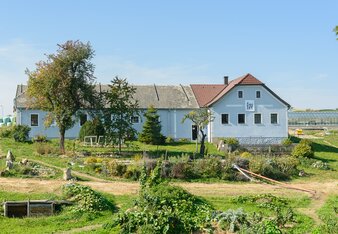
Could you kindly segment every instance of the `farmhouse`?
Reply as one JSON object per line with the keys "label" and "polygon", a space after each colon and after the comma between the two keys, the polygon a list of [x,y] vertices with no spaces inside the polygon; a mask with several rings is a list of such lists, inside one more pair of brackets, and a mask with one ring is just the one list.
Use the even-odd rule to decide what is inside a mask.
{"label": "farmhouse", "polygon": [[[175,139],[185,138],[191,140],[195,140],[197,134],[195,126],[190,121],[181,122],[185,114],[200,108],[208,108],[215,119],[207,126],[207,138],[209,142],[217,142],[217,139],[225,137],[234,137],[238,139],[241,144],[274,144],[279,143],[288,136],[288,110],[291,106],[283,100],[263,83],[249,73],[243,76],[229,82],[228,77],[224,77],[224,82],[221,84],[199,84],[168,86],[148,85],[134,85],[136,92],[134,98],[139,101],[139,107],[141,111],[145,111],[152,104],[158,111],[162,127],[162,134]],[[58,127],[55,124],[46,129],[43,123],[47,113],[43,111],[29,108],[29,102],[26,91],[28,86],[22,85],[18,85],[14,102],[14,108],[17,118],[17,124],[26,125],[31,127],[30,138],[39,135],[44,135],[50,138],[55,138],[59,137]],[[77,138],[80,129],[86,120],[90,120],[90,116],[84,115],[73,128],[66,131],[66,138]],[[145,121],[143,117],[135,116],[132,120],[135,129],[140,132]],[[108,85],[97,85],[96,89],[104,92],[108,90]]]}

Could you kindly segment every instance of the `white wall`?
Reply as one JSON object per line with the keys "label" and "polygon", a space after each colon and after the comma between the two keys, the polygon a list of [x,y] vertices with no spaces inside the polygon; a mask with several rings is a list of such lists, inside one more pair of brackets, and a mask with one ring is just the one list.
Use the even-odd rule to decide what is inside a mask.
{"label": "white wall", "polygon": [[[227,94],[212,106],[211,110],[215,118],[213,122],[210,125],[211,129],[209,131],[211,134],[210,141],[212,138],[225,137],[248,138],[284,138],[288,136],[287,111],[287,107],[262,86],[258,85],[247,85],[245,86],[236,86]],[[254,100],[255,111],[245,111],[245,100]],[[262,117],[262,124],[254,124],[254,113],[261,113]],[[271,113],[278,113],[278,124],[271,124],[270,117]],[[229,124],[221,124],[221,114],[229,114]],[[246,120],[245,124],[238,124],[238,114],[245,114]],[[243,90],[243,98],[238,98],[238,91]],[[261,98],[256,98],[256,91],[261,91]]]}

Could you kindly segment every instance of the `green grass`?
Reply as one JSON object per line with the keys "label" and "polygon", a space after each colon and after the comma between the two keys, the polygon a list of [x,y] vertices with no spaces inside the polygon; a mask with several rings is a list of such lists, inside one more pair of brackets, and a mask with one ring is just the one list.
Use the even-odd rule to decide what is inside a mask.
{"label": "green grass", "polygon": [[[64,208],[63,210],[55,215],[47,217],[25,218],[9,218],[0,216],[0,221],[1,233],[51,233],[73,229],[96,224],[102,224],[110,222],[117,214],[117,210],[113,215],[110,211],[101,212],[97,214],[88,214],[78,215],[71,212],[69,208]],[[33,193],[29,194],[25,193],[15,193],[0,190],[0,201],[13,200],[40,200],[46,200],[44,199],[57,200],[62,198],[54,194],[44,193]],[[132,207],[134,196],[114,196],[107,194],[103,194],[109,199],[114,201],[118,208],[118,211],[122,212],[128,208]],[[103,233],[108,231],[100,228],[96,233]],[[0,213],[4,211],[0,209]]]}

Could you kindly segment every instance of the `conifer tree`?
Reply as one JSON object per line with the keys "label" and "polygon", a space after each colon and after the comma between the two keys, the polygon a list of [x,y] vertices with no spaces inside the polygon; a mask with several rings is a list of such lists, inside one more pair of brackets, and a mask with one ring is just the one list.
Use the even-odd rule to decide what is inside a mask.
{"label": "conifer tree", "polygon": [[148,110],[147,111],[144,115],[146,119],[146,120],[143,126],[143,129],[139,136],[139,141],[147,144],[158,145],[164,144],[165,140],[165,135],[164,137],[161,133],[161,124],[159,120],[159,114],[158,116],[157,111],[153,106],[149,106]]}

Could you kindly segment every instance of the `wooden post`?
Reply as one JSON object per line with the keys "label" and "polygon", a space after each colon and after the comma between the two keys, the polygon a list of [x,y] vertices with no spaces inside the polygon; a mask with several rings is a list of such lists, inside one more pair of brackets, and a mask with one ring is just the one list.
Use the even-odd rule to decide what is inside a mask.
{"label": "wooden post", "polygon": [[4,216],[7,217],[8,217],[8,209],[7,202],[4,202],[3,209],[4,207]]}
{"label": "wooden post", "polygon": [[30,217],[30,200],[28,200],[27,205],[27,217]]}

